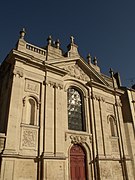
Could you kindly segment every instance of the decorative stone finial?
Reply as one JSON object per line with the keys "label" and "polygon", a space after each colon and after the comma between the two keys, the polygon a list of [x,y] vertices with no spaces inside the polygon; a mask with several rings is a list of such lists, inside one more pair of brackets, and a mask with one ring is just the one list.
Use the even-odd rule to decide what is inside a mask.
{"label": "decorative stone finial", "polygon": [[47,39],[48,45],[51,45],[52,43],[52,38],[50,34]]}
{"label": "decorative stone finial", "polygon": [[25,28],[23,28],[20,32],[20,39],[24,39],[24,37],[26,33]]}
{"label": "decorative stone finial", "polygon": [[97,59],[98,58],[94,57],[93,62],[96,67],[97,65]]}
{"label": "decorative stone finial", "polygon": [[60,42],[58,38],[55,43],[56,44],[56,48],[58,48],[58,50],[60,46]]}
{"label": "decorative stone finial", "polygon": [[114,73],[113,69],[111,67],[109,72],[111,76],[112,78],[114,74]]}
{"label": "decorative stone finial", "polygon": [[88,64],[91,64],[91,57],[90,52],[87,56]]}
{"label": "decorative stone finial", "polygon": [[67,55],[68,57],[72,57],[79,56],[78,50],[78,46],[74,43],[74,38],[72,35],[70,38],[70,44],[67,46],[68,50]]}
{"label": "decorative stone finial", "polygon": [[55,47],[55,41],[52,42],[53,47]]}
{"label": "decorative stone finial", "polygon": [[70,38],[72,44],[74,44],[74,37],[72,35]]}

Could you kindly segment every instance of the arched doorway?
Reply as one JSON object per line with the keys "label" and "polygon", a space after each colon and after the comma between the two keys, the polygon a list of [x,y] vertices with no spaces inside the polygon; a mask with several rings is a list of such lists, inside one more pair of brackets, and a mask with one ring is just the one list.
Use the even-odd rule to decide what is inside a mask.
{"label": "arched doorway", "polygon": [[88,179],[86,177],[86,155],[82,147],[81,146],[76,144],[77,145],[73,145],[70,151],[70,172],[71,180],[84,180]]}

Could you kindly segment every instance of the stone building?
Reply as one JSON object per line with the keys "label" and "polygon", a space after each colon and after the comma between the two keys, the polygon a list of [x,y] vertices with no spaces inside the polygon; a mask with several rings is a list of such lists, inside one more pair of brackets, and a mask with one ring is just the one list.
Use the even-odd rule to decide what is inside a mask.
{"label": "stone building", "polygon": [[131,180],[135,179],[135,134],[135,110],[134,112],[135,91],[131,90],[134,94],[134,99],[132,99],[130,90],[121,87],[118,74],[115,74],[110,70],[111,77],[102,74],[98,66],[96,57],[91,63],[91,55],[87,57],[88,63],[83,59],[78,52],[78,48],[74,41],[73,37],[70,38],[70,42],[67,48],[67,53],[61,49],[59,39],[55,43],[50,36],[47,40],[47,46],[42,49],[25,41],[25,33],[24,29],[20,33],[20,37],[15,47],[7,56],[0,67],[0,176],[1,180],[67,180],[96,180],[100,179],[117,180]]}

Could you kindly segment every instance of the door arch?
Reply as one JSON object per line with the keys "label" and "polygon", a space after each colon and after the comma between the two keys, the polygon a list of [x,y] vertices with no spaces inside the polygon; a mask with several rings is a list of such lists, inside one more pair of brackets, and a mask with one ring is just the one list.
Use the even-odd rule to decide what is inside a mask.
{"label": "door arch", "polygon": [[75,144],[75,146],[74,144],[70,150],[70,172],[71,180],[85,180],[87,179],[86,172],[86,154],[83,148],[79,145]]}

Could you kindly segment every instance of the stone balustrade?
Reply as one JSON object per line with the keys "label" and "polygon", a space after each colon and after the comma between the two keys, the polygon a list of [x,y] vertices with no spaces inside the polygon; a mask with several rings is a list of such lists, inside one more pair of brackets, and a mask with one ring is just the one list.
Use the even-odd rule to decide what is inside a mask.
{"label": "stone balustrade", "polygon": [[34,52],[38,53],[45,56],[46,55],[46,51],[41,48],[35,46],[28,43],[26,45],[26,49],[27,49]]}

